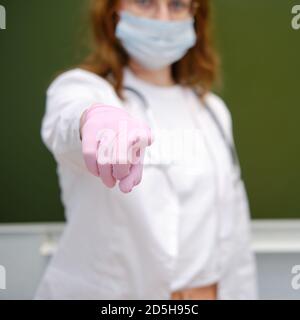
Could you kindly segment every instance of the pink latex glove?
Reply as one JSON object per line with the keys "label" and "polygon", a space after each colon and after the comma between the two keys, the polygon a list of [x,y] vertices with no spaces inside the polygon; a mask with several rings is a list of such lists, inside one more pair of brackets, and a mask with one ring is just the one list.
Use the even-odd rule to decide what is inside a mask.
{"label": "pink latex glove", "polygon": [[142,177],[144,152],[146,147],[151,145],[153,141],[153,136],[151,130],[147,124],[132,117],[128,112],[123,109],[111,106],[97,104],[86,110],[81,119],[81,127],[82,151],[85,163],[89,171],[94,175],[101,178],[104,184],[110,188],[114,187],[118,179],[119,181],[119,187],[122,192],[126,193],[131,192],[134,186],[138,185],[141,181]]}

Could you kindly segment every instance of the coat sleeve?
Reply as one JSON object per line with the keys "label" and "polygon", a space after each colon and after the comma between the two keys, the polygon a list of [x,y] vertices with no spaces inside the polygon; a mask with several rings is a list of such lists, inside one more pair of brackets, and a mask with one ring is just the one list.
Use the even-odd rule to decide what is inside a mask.
{"label": "coat sleeve", "polygon": [[[236,150],[233,128],[233,122],[231,113],[225,102],[221,98],[214,94],[211,94],[209,98],[211,100],[211,104],[210,104],[213,108],[223,128],[227,138]],[[246,215],[250,220],[250,211],[247,194],[244,182],[242,177],[240,163],[239,163],[232,172],[237,178],[232,181],[236,181],[237,187],[237,191],[240,197],[240,201],[244,206],[244,211]]]}
{"label": "coat sleeve", "polygon": [[[244,181],[242,177],[240,164],[238,164],[233,171],[235,184],[235,205],[238,213],[236,217],[235,225],[236,225],[234,237],[235,237],[235,250],[231,262],[231,268],[226,271],[220,284],[220,294],[223,299],[258,299],[257,269],[254,252],[251,248],[252,235],[251,230],[251,214],[247,192]],[[210,97],[212,106],[220,121],[225,133],[231,144],[235,147],[232,116],[230,111],[224,101],[219,97],[213,94]]]}
{"label": "coat sleeve", "polygon": [[79,128],[80,126],[80,118],[85,109],[95,103],[104,103],[119,106],[119,102],[114,93],[110,84],[100,77],[89,72],[79,69],[75,69],[65,72],[58,76],[50,85],[47,90],[46,97],[46,110],[42,120],[41,131],[42,140],[48,149],[53,155],[57,162],[67,164],[82,170],[86,170],[81,151],[81,144]]}

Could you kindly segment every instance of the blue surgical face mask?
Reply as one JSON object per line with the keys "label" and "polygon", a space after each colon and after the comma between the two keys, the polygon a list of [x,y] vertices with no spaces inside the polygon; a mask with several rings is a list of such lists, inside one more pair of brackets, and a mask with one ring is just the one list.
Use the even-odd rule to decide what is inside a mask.
{"label": "blue surgical face mask", "polygon": [[152,19],[136,16],[126,11],[120,11],[120,20],[118,23],[116,30],[116,36],[121,42],[124,48],[130,56],[147,69],[157,70],[170,65],[175,62],[181,59],[187,52],[191,48],[195,45],[197,39],[194,27],[194,19],[190,18],[185,20],[175,21],[163,21],[156,19]]}

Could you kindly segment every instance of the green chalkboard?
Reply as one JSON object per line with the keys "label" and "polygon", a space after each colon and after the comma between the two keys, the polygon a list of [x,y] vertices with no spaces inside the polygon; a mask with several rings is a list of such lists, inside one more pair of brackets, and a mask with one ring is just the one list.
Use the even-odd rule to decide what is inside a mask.
{"label": "green chalkboard", "polygon": [[[292,15],[291,8],[298,1],[276,0],[253,0],[249,1],[231,0],[214,0],[215,31],[217,39],[216,43],[221,53],[222,61],[223,86],[217,92],[225,99],[232,113],[235,139],[249,196],[253,218],[300,218],[300,204],[298,200],[298,190],[300,190],[300,171],[298,167],[300,160],[300,149],[298,144],[300,111],[298,98],[300,66],[300,31],[293,30],[291,26]],[[42,143],[40,136],[40,127],[45,105],[45,91],[56,73],[79,62],[86,52],[87,7],[89,1],[75,0],[62,0],[40,1],[36,0],[18,1],[0,0],[0,4],[6,8],[7,30],[0,30],[0,94],[1,116],[1,187],[0,222],[33,222],[60,221],[64,219],[56,173],[55,161]]]}

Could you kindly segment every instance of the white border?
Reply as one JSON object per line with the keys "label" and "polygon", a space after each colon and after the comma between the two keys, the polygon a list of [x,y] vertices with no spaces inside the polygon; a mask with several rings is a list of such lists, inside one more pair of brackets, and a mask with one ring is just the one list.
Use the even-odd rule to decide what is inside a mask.
{"label": "white border", "polygon": [[[285,253],[296,252],[300,253],[300,219],[290,220],[283,219],[285,220],[254,220],[251,222],[252,234],[252,247],[256,253]],[[65,223],[61,223],[35,223],[13,224],[0,224],[0,237],[4,235],[33,235],[31,234],[39,235],[43,235],[45,239],[41,246],[40,253],[46,256],[55,253],[57,241],[64,228]]]}

